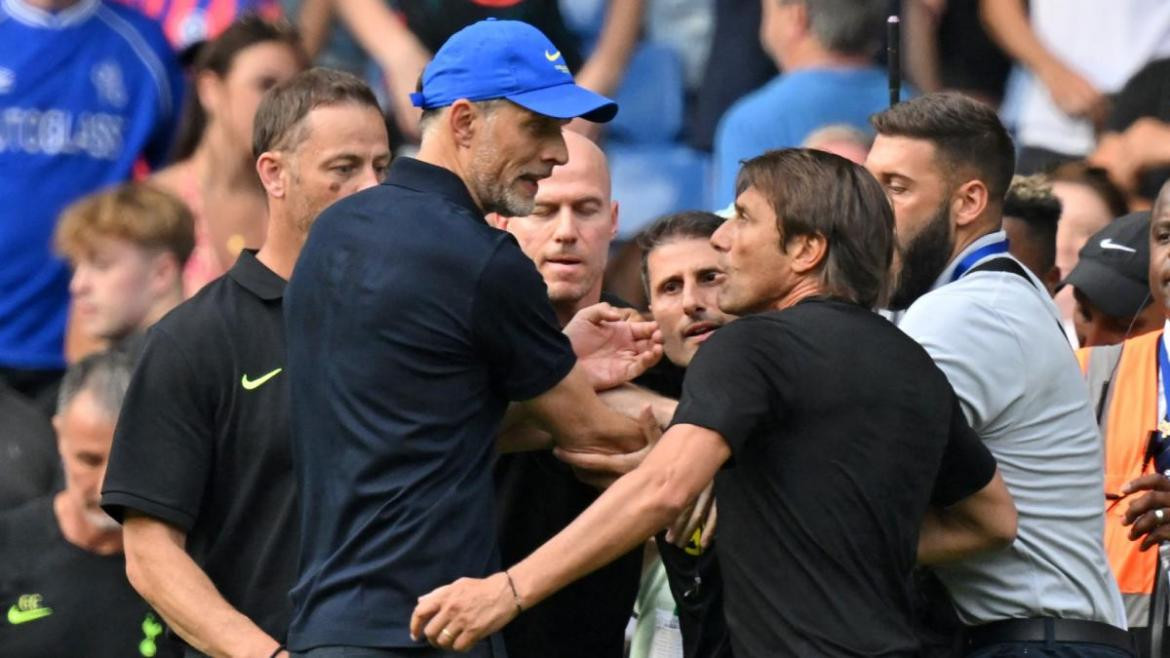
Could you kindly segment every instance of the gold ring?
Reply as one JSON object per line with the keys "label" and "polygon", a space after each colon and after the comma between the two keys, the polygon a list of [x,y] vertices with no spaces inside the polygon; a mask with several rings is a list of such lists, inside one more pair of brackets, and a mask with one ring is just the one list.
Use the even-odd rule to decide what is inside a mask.
{"label": "gold ring", "polygon": [[450,631],[448,629],[444,628],[445,629],[441,630],[439,634],[440,638],[441,638],[445,636],[449,637],[454,638],[454,634]]}

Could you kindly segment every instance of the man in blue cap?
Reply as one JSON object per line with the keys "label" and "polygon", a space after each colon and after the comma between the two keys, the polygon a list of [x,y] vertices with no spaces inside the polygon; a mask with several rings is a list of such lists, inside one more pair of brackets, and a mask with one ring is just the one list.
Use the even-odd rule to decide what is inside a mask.
{"label": "man in blue cap", "polygon": [[[492,467],[497,441],[502,450],[547,447],[555,443],[576,449],[621,451],[645,445],[645,426],[608,410],[593,392],[634,378],[661,356],[660,336],[653,323],[624,321],[621,312],[601,304],[584,310],[561,331],[540,275],[510,235],[485,223],[486,212],[518,217],[532,212],[538,181],[568,159],[561,126],[574,117],[606,122],[618,111],[614,102],[575,85],[557,48],[534,27],[512,21],[483,21],[454,34],[426,69],[413,103],[423,108],[421,148],[416,159],[401,158],[391,166],[386,182],[326,209],[310,234],[287,289],[285,300],[294,462],[299,488],[302,529],[299,575],[291,593],[294,609],[288,643],[294,654],[313,656],[433,656],[446,654],[410,637],[408,623],[418,596],[460,577],[486,578],[495,583],[494,595],[515,601],[511,580],[500,568],[493,504]],[[498,635],[475,648],[478,656],[506,656]]]}

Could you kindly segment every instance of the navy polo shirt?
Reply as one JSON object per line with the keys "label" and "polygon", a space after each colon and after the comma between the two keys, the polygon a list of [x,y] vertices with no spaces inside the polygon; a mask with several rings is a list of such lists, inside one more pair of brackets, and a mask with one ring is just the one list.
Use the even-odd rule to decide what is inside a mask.
{"label": "navy polo shirt", "polygon": [[[541,277],[510,234],[488,226],[462,181],[448,170],[401,157],[383,184],[337,202],[321,215],[310,234],[287,289],[285,302],[294,464],[301,495],[302,538],[299,577],[291,593],[295,610],[287,644],[297,651],[333,644],[398,649],[421,646],[409,639],[409,619],[419,596],[461,577],[484,577],[499,570],[492,477],[496,435],[508,403],[538,396],[562,381],[576,363],[570,344],[560,330]],[[473,655],[505,655],[498,634],[478,646]]]}

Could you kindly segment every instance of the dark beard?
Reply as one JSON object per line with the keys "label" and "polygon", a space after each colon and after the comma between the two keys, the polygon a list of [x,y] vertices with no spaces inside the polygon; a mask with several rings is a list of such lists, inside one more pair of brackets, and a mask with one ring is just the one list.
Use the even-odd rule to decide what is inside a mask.
{"label": "dark beard", "polygon": [[891,297],[890,306],[892,310],[904,310],[930,289],[949,261],[953,247],[953,241],[948,203],[943,203],[925,228],[901,249],[902,264],[895,291]]}

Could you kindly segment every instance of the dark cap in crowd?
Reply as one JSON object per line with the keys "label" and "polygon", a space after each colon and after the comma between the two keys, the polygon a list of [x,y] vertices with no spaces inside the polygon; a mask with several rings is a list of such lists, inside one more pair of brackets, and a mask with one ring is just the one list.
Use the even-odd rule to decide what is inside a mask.
{"label": "dark cap in crowd", "polygon": [[1120,217],[1092,236],[1079,253],[1079,262],[1061,283],[1073,286],[1088,298],[1092,304],[1108,315],[1120,318],[1132,317],[1150,302],[1148,278],[1150,212],[1142,211]]}
{"label": "dark cap in crowd", "polygon": [[518,21],[487,19],[461,29],[446,41],[422,73],[422,90],[411,95],[412,104],[425,110],[448,106],[460,98],[476,101],[504,98],[538,114],[559,119],[582,117],[594,122],[607,122],[616,115],[618,108],[614,101],[575,84],[572,76],[560,52],[544,34],[531,25]]}

